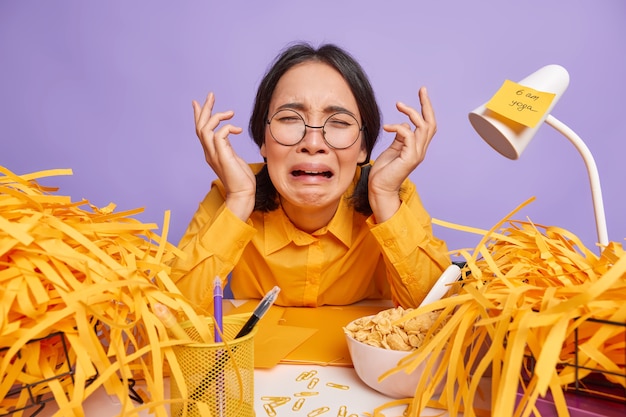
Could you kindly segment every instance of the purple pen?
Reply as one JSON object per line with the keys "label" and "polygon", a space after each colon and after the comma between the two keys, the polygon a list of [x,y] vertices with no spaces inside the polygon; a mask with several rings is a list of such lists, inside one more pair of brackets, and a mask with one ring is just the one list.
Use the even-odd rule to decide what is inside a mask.
{"label": "purple pen", "polygon": [[214,290],[213,294],[214,308],[214,315],[215,325],[214,334],[215,342],[222,342],[221,333],[223,329],[222,314],[222,306],[223,292],[221,278],[217,276],[214,281]]}
{"label": "purple pen", "polygon": [[[222,342],[221,333],[223,329],[223,316],[222,307],[223,291],[221,279],[218,275],[214,280],[214,289],[213,293],[214,309],[214,318],[215,322],[214,337],[216,343]],[[218,381],[216,385],[216,393],[218,412],[218,417],[223,417],[225,404],[224,399],[224,371],[223,352],[221,349],[217,352],[216,363],[218,367]]]}

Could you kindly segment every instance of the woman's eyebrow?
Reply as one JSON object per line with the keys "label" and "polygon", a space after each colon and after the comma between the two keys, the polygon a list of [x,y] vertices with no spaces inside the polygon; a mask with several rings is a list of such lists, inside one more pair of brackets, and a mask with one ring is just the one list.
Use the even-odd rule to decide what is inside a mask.
{"label": "woman's eyebrow", "polygon": [[335,106],[330,106],[326,107],[325,112],[330,113],[336,113],[340,112],[343,113],[347,113],[355,117],[356,119],[356,115],[351,111],[341,106],[333,105]]}
{"label": "woman's eyebrow", "polygon": [[[277,107],[276,111],[286,109],[296,110],[299,111],[304,112],[308,109],[303,103],[295,102],[286,103],[281,105]],[[324,113],[331,114],[340,112],[343,113],[347,113],[355,117],[357,116],[351,111],[341,106],[337,105],[331,105],[324,108]]]}
{"label": "woman's eyebrow", "polygon": [[304,111],[305,107],[303,103],[293,102],[289,102],[291,103],[286,103],[281,105],[276,108],[276,111],[286,109],[297,110]]}

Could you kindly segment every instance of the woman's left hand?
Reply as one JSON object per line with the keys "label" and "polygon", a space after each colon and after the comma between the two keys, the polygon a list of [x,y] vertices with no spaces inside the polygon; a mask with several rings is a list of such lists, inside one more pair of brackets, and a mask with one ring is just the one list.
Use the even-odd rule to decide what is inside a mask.
{"label": "woman's left hand", "polygon": [[369,175],[369,200],[377,222],[382,222],[390,218],[400,207],[399,191],[402,183],[417,166],[424,160],[428,146],[436,132],[436,124],[435,115],[425,87],[419,89],[419,97],[421,105],[421,112],[401,102],[396,104],[398,110],[408,116],[415,129],[409,123],[393,124],[387,124],[383,126],[384,131],[395,133],[395,138],[392,144],[380,154],[373,165]]}

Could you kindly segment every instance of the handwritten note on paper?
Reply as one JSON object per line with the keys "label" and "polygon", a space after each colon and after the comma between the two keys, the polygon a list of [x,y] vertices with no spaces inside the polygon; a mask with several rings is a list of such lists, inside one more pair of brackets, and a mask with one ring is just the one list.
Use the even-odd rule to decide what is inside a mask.
{"label": "handwritten note on paper", "polygon": [[536,126],[548,110],[555,96],[555,93],[542,92],[516,83],[506,79],[501,87],[486,105],[488,109],[516,122],[524,125],[530,127]]}

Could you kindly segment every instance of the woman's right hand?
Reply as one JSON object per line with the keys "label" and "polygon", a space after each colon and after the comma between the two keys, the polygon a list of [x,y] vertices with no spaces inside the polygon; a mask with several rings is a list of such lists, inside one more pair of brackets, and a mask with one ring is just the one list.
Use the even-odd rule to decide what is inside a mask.
{"label": "woman's right hand", "polygon": [[197,101],[192,100],[196,131],[204,150],[206,160],[223,184],[226,192],[226,206],[238,217],[244,221],[248,219],[253,210],[255,201],[256,181],[255,176],[250,167],[232,148],[228,135],[241,133],[244,129],[230,124],[225,124],[218,129],[218,125],[222,122],[231,119],[234,115],[234,111],[218,112],[213,113],[215,98],[213,93],[209,93],[202,107]]}

